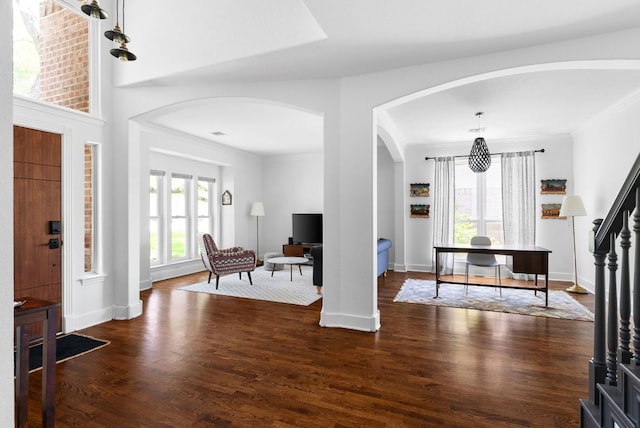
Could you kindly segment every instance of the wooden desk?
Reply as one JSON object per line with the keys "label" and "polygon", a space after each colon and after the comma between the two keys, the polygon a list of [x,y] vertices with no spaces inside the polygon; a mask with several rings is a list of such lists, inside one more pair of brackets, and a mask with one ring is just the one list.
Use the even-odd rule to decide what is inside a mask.
{"label": "wooden desk", "polygon": [[15,300],[20,301],[26,300],[25,304],[14,309],[14,322],[16,333],[16,360],[15,401],[16,427],[27,427],[29,355],[29,339],[28,330],[24,327],[29,324],[37,322],[43,322],[42,395],[42,427],[51,427],[55,426],[55,379],[57,318],[58,304],[50,301],[27,297],[22,297]]}
{"label": "wooden desk", "polygon": [[[440,276],[439,255],[442,253],[474,253],[491,254],[511,256],[514,264],[510,268],[515,273],[535,274],[535,282],[534,287],[512,286],[508,286],[511,288],[533,290],[537,294],[538,290],[545,292],[545,306],[548,306],[548,256],[551,251],[542,247],[532,246],[520,246],[498,245],[485,246],[465,244],[448,244],[440,246],[434,246],[436,253],[436,297],[438,297],[439,285],[443,282],[468,285],[474,285],[496,287],[492,284],[469,283],[450,281],[441,281]],[[538,288],[538,275],[545,275],[544,288]]]}

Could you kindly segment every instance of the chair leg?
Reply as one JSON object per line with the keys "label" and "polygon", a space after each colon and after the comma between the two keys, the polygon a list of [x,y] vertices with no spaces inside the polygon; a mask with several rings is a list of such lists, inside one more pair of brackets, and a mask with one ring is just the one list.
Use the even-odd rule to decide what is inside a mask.
{"label": "chair leg", "polygon": [[252,281],[251,274],[252,273],[248,272],[247,273],[249,279],[250,285],[252,285]]}
{"label": "chair leg", "polygon": [[239,272],[239,279],[242,280],[242,272]]}
{"label": "chair leg", "polygon": [[468,278],[469,266],[467,263],[465,266],[465,295],[469,294],[468,293]]}
{"label": "chair leg", "polygon": [[218,289],[219,281],[220,276],[217,273],[216,275],[216,290]]}
{"label": "chair leg", "polygon": [[208,284],[210,283],[212,275],[212,271],[209,271]]}

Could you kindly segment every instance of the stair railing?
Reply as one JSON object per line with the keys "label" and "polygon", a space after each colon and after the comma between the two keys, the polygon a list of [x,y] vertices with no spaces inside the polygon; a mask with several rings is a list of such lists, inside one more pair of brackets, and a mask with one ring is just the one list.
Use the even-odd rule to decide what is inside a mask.
{"label": "stair railing", "polygon": [[[640,154],[605,219],[595,219],[590,241],[590,250],[593,254],[595,267],[594,342],[593,356],[589,363],[589,402],[596,410],[600,405],[601,397],[598,384],[620,388],[621,365],[640,367]],[[631,281],[629,251],[634,242],[634,269],[633,284]],[[605,299],[605,265],[608,270],[608,299]],[[628,224],[633,211],[633,240]],[[618,238],[621,251],[619,266],[616,245]],[[633,338],[631,334],[631,317],[633,317]],[[618,286],[618,268],[620,268],[620,283]],[[595,411],[594,418],[600,419]],[[606,421],[600,421],[602,427]]]}

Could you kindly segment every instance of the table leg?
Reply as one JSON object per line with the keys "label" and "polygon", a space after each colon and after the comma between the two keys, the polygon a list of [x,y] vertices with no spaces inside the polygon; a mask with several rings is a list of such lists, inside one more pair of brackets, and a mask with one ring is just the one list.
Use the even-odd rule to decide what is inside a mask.
{"label": "table leg", "polygon": [[275,270],[276,264],[274,263],[272,263],[272,269],[271,276],[272,278]]}
{"label": "table leg", "polygon": [[292,272],[293,264],[290,264],[290,280],[292,283]]}
{"label": "table leg", "polygon": [[439,277],[440,273],[439,262],[439,253],[438,249],[436,249],[435,262],[435,267],[436,273],[435,271],[436,281],[436,296],[435,296],[437,299],[439,292],[439,281],[440,283]]}
{"label": "table leg", "polygon": [[15,368],[16,372],[15,389],[15,401],[16,427],[27,427],[28,403],[28,383],[29,361],[29,338],[27,329],[23,326],[16,326],[16,355]]}
{"label": "table leg", "polygon": [[302,275],[301,265],[299,264],[298,263],[299,271],[300,271],[300,275]]}
{"label": "table leg", "polygon": [[548,305],[549,288],[548,285],[548,270],[547,273],[545,275],[545,307],[549,306]]}
{"label": "table leg", "polygon": [[47,310],[47,317],[44,322],[43,353],[42,392],[42,427],[55,427],[55,384],[56,356],[56,341],[57,319],[57,307],[53,307]]}

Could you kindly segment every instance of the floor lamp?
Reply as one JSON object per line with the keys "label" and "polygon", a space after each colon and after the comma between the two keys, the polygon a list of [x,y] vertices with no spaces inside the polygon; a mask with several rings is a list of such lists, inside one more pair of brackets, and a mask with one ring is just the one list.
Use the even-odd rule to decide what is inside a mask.
{"label": "floor lamp", "polygon": [[559,215],[561,217],[571,217],[572,234],[573,242],[574,281],[574,284],[565,290],[569,292],[585,294],[589,291],[578,285],[577,274],[576,246],[575,241],[575,231],[574,216],[586,216],[586,211],[580,196],[565,196],[563,200]]}
{"label": "floor lamp", "polygon": [[258,226],[259,217],[265,216],[264,206],[262,202],[253,202],[250,212],[250,215],[256,217],[256,240],[257,244],[256,246],[256,250],[258,257],[258,261],[260,261],[259,242],[259,231]]}

